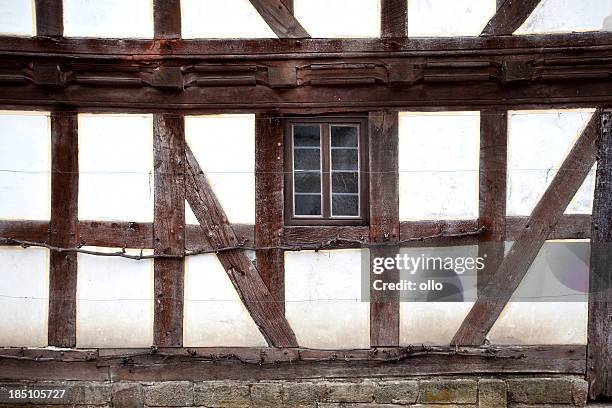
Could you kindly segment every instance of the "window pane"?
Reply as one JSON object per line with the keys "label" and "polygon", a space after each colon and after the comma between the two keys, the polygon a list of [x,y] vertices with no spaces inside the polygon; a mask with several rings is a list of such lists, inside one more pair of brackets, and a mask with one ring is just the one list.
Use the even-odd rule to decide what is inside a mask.
{"label": "window pane", "polygon": [[320,172],[296,172],[294,176],[294,189],[296,193],[321,193],[321,183]]}
{"label": "window pane", "polygon": [[307,216],[309,215],[314,216],[321,215],[321,194],[296,194],[294,198],[295,202],[295,215],[302,216]]}
{"label": "window pane", "polygon": [[332,193],[358,193],[358,179],[359,173],[355,172],[332,172]]}
{"label": "window pane", "polygon": [[358,147],[357,134],[357,128],[353,126],[331,126],[331,147]]}
{"label": "window pane", "polygon": [[308,148],[306,149],[295,149],[294,154],[294,169],[299,170],[320,170],[320,150],[315,148],[312,149]]}
{"label": "window pane", "polygon": [[317,125],[295,125],[293,129],[294,133],[294,146],[301,146],[320,147],[320,127]]}
{"label": "window pane", "polygon": [[344,195],[332,194],[332,215],[337,216],[358,216],[358,202],[359,198],[358,195]]}
{"label": "window pane", "polygon": [[358,170],[358,149],[333,149],[331,154],[332,156],[332,170]]}

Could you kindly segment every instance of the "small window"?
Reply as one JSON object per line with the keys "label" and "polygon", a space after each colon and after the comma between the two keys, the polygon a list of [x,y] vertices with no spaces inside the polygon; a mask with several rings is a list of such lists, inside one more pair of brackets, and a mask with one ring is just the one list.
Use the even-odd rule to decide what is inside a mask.
{"label": "small window", "polygon": [[287,121],[286,130],[286,216],[288,224],[303,225],[331,224],[336,225],[359,225],[364,223],[367,217],[367,207],[366,203],[367,181],[365,175],[367,170],[366,155],[366,118],[331,118],[295,118]]}

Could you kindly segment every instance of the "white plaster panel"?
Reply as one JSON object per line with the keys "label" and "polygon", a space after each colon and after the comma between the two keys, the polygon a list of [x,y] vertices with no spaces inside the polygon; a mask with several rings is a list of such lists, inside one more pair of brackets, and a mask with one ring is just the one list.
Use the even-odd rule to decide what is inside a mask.
{"label": "white plaster panel", "polygon": [[456,36],[478,36],[496,11],[496,0],[455,0],[451,1],[431,0],[408,0],[408,36],[413,37],[433,37]]}
{"label": "white plaster panel", "polygon": [[225,346],[246,347],[267,346],[266,342],[241,300],[222,265],[214,254],[206,254],[186,258],[184,329],[184,346],[189,347]]}
{"label": "white plaster panel", "polygon": [[[133,260],[116,257],[107,257],[78,254],[77,302],[77,347],[150,347],[153,343],[153,312],[154,308],[153,297],[153,263],[152,259],[142,260]],[[85,248],[99,251],[118,252],[119,248],[92,248]],[[129,253],[139,254],[141,250],[125,250]],[[151,254],[153,251],[145,251],[144,254]]]}
{"label": "white plaster panel", "polygon": [[400,220],[435,219],[472,219],[478,216],[478,182],[480,118],[478,112],[426,113],[401,112],[399,119],[399,191],[400,195],[399,210]]}
{"label": "white plaster panel", "polygon": [[332,251],[317,251],[285,252],[285,284],[286,316],[297,337],[299,346],[317,348],[369,348],[369,302],[361,302],[361,250],[334,250]]}
{"label": "white plaster panel", "polygon": [[35,19],[34,0],[0,0],[0,35],[35,36]]}
{"label": "white plaster panel", "polygon": [[[504,309],[488,335],[488,339],[494,344],[586,344],[587,328],[588,291],[590,244],[588,240],[570,240],[560,241],[554,240],[545,243],[509,302]],[[506,252],[511,249],[512,243],[506,242]]]}
{"label": "white plaster panel", "polygon": [[[254,115],[245,115],[227,115],[189,116],[185,117],[186,140],[200,166],[205,173],[218,199],[231,223],[255,224],[255,180],[254,176],[255,158],[255,120]],[[190,224],[198,224],[190,210],[186,210],[186,221]]]}
{"label": "white plaster panel", "polygon": [[49,288],[48,290],[48,250],[40,248],[1,247],[0,252],[0,346],[47,347]]}
{"label": "white plaster panel", "polygon": [[402,302],[400,305],[400,345],[404,346],[425,344],[442,346],[449,345],[454,335],[469,312],[474,302]]}
{"label": "white plaster panel", "polygon": [[51,139],[49,113],[0,111],[0,218],[9,219],[48,220],[50,216],[50,182],[51,158],[50,147]]}
{"label": "white plaster panel", "polygon": [[249,0],[181,0],[181,10],[182,38],[278,38],[250,2]]}
{"label": "white plaster panel", "polygon": [[[509,116],[508,133],[508,182],[507,211],[508,215],[529,215],[554,177],[560,166],[591,117],[593,112],[592,108],[583,110],[535,111],[511,111]],[[566,213],[590,213],[592,206],[595,173],[593,169],[568,207]]]}
{"label": "white plaster panel", "polygon": [[[401,279],[411,280],[416,278],[431,279],[444,284],[445,288],[458,288],[457,292],[446,289],[443,293],[447,300],[458,300],[456,301],[436,301],[435,297],[426,302],[420,301],[406,301],[407,293],[400,293],[402,301],[400,305],[400,345],[409,345],[425,344],[434,345],[449,345],[455,333],[471,308],[476,294],[476,271],[450,271],[438,269],[427,269],[423,268],[412,274],[405,270],[401,270]],[[422,257],[445,258],[449,257],[455,259],[466,257],[474,258],[478,257],[478,246],[458,246],[452,247],[403,248],[400,252],[416,259]],[[429,295],[437,294],[431,291]],[[428,295],[421,292],[419,295]]]}
{"label": "white plaster panel", "polygon": [[511,301],[506,306],[487,337],[491,343],[502,345],[506,344],[513,345],[522,344],[526,345],[535,344],[586,344],[586,329],[588,302],[515,302]]}
{"label": "white plaster panel", "polygon": [[611,25],[612,1],[608,0],[542,0],[522,25],[514,34],[530,34],[572,32],[597,31],[601,30],[602,26]]}
{"label": "white plaster panel", "polygon": [[99,115],[79,114],[79,215],[79,219],[116,220],[146,222],[153,222],[153,202],[154,196],[153,181],[153,132],[152,115]]}
{"label": "white plaster panel", "polygon": [[370,38],[380,36],[380,0],[294,0],[294,14],[300,23],[313,38],[335,38],[339,37]]}
{"label": "white plaster panel", "polygon": [[68,37],[91,37],[114,38],[153,38],[153,11],[152,0],[63,0],[64,30],[64,35]]}

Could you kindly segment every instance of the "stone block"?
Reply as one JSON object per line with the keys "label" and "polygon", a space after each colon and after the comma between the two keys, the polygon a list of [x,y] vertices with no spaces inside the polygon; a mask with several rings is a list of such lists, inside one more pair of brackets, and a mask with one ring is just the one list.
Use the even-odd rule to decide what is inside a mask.
{"label": "stone block", "polygon": [[475,380],[465,379],[449,380],[443,379],[441,380],[425,380],[420,382],[420,388],[418,402],[428,404],[448,404],[452,403],[461,404],[477,404],[477,383]]}
{"label": "stone block", "polygon": [[376,403],[385,404],[412,404],[416,403],[418,397],[419,391],[418,381],[409,380],[407,381],[384,381],[379,383],[375,390],[374,399]]}
{"label": "stone block", "polygon": [[153,407],[179,407],[192,406],[194,397],[193,394],[193,384],[186,381],[173,381],[171,382],[155,383],[151,385],[146,385],[144,389],[145,405]]}

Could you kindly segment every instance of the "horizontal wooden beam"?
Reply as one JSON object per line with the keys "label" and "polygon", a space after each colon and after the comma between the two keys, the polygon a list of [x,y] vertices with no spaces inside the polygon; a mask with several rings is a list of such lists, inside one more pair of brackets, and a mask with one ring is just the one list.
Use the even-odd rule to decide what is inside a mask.
{"label": "horizontal wooden beam", "polygon": [[47,109],[60,105],[69,105],[78,111],[101,111],[123,109],[130,111],[158,111],[170,109],[188,114],[237,111],[262,112],[272,109],[283,112],[426,109],[430,110],[487,109],[594,106],[612,102],[612,82],[608,79],[612,66],[612,33],[562,36],[547,36],[550,43],[539,37],[448,40],[442,39],[433,42],[377,40],[299,40],[264,40],[258,42],[155,40],[150,41],[126,40],[120,43],[90,40],[0,39],[0,107],[16,109]]}
{"label": "horizontal wooden beam", "polygon": [[[153,248],[152,223],[97,221],[83,221],[79,222],[80,244],[89,246],[137,248]],[[329,249],[359,247],[359,242],[369,243],[369,226],[292,226],[283,228],[282,245],[299,247],[324,242]],[[405,221],[400,223],[400,239],[423,239],[412,243],[405,243],[401,246],[416,246],[420,241],[423,245],[442,246],[472,244],[478,240],[471,235],[455,237],[444,236],[473,232],[479,228],[477,220],[457,221]],[[50,223],[43,221],[18,221],[0,220],[0,237],[41,242],[46,242]],[[564,215],[551,232],[548,239],[589,239],[591,235],[591,215]],[[186,225],[186,250],[212,250],[199,225]],[[528,221],[528,217],[506,217],[507,239],[511,241],[516,239]],[[254,226],[245,224],[232,224],[232,228],[241,242],[248,246],[255,246],[254,237]],[[435,238],[427,238],[433,235],[441,235]]]}
{"label": "horizontal wooden beam", "polygon": [[0,349],[0,381],[35,380],[165,381],[172,380],[204,381],[209,380],[274,380],[376,377],[409,377],[422,375],[471,374],[585,374],[586,346],[554,346],[510,346],[469,348],[429,347],[416,346],[407,348],[383,348],[356,350],[324,350],[285,348],[203,348],[114,349],[62,350]]}

